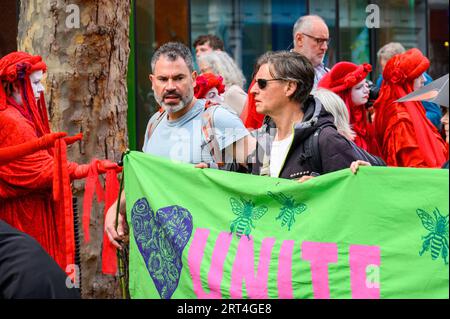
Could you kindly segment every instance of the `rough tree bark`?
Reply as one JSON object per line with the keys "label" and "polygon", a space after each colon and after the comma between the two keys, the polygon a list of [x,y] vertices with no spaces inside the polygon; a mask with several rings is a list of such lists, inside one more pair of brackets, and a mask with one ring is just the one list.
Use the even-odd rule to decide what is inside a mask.
{"label": "rough tree bark", "polygon": [[[68,155],[70,160],[80,163],[87,163],[94,158],[119,160],[128,143],[126,115],[127,109],[127,89],[126,80],[129,51],[129,25],[130,3],[124,0],[21,0],[18,39],[19,50],[42,56],[48,67],[46,82],[46,97],[52,129],[56,131],[65,131],[72,135],[80,132],[84,134],[83,141],[69,148]],[[81,243],[82,277],[83,298],[110,298],[119,297],[118,282],[115,278],[101,274],[101,246],[103,234],[103,207],[94,203],[91,218],[91,241],[88,245]],[[79,214],[81,211],[83,182],[73,184],[78,199]],[[77,9],[79,9],[79,28],[77,24]]]}

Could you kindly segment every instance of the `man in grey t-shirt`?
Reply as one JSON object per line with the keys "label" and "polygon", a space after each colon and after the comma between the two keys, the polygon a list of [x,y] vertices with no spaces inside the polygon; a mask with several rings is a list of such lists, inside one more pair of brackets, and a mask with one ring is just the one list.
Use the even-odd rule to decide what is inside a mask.
{"label": "man in grey t-shirt", "polygon": [[[198,164],[199,163],[213,163],[215,160],[210,153],[210,149],[202,130],[203,123],[202,118],[205,108],[205,100],[196,100],[191,109],[181,117],[174,120],[170,120],[170,114],[164,116],[158,124],[149,135],[151,120],[146,131],[143,148],[143,152],[158,156],[165,157],[175,161]],[[223,107],[217,107],[213,113],[214,133],[220,151],[226,150],[229,146],[247,136],[249,133],[237,115],[231,111]]]}
{"label": "man in grey t-shirt", "polygon": [[[201,122],[201,117],[205,112],[204,101],[194,98],[194,90],[197,74],[194,69],[192,56],[188,48],[180,43],[170,42],[159,48],[152,57],[151,63],[152,73],[149,77],[155,96],[156,101],[165,112],[155,115],[149,122],[146,133],[143,151],[154,155],[161,156],[184,162],[198,163],[197,167],[204,167],[216,161],[207,151],[208,147]],[[246,163],[247,157],[253,150],[256,143],[237,116],[225,108],[217,106],[211,116],[214,124],[213,128],[219,151],[233,156],[232,160],[238,163]],[[121,198],[121,203],[117,233],[115,229],[117,202],[109,208],[105,221],[105,229],[111,242],[120,249],[119,241],[124,239],[125,197],[123,192]]]}

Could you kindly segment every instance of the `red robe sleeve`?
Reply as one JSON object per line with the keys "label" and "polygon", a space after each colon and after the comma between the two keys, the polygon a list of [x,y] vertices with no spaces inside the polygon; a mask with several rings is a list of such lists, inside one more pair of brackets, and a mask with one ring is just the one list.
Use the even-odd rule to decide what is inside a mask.
{"label": "red robe sleeve", "polygon": [[[43,149],[49,148],[51,146],[47,143],[43,142],[42,138],[38,139],[27,142],[14,146],[4,148],[0,148],[0,165],[4,165],[16,159],[36,152]],[[53,140],[48,142],[54,142]]]}
{"label": "red robe sleeve", "polygon": [[[15,158],[14,160],[5,165],[0,165],[0,198],[8,198],[25,195],[36,190],[51,190],[53,179],[53,156],[46,150],[39,150],[34,153]],[[19,144],[30,142],[38,138],[31,122],[25,120],[19,112],[11,107],[9,107],[5,110],[0,112],[0,147],[4,148],[16,146]],[[71,175],[77,166],[77,163],[69,163],[68,168]]]}

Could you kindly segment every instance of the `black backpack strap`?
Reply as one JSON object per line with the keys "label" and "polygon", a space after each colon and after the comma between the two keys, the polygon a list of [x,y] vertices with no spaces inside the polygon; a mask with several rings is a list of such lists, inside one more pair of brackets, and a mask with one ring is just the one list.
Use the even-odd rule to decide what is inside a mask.
{"label": "black backpack strap", "polygon": [[[317,174],[322,174],[323,170],[319,141],[320,134],[323,129],[329,126],[334,126],[333,124],[329,123],[319,127],[305,140],[304,145],[304,153],[300,155],[299,161],[302,162],[309,160],[313,176],[315,172]],[[363,149],[359,147],[353,142],[345,138],[352,148],[356,158],[369,162],[373,166],[386,166],[386,164],[381,158],[371,154]]]}
{"label": "black backpack strap", "polygon": [[215,164],[219,166],[223,165],[223,159],[217,139],[215,134],[214,125],[214,113],[217,108],[217,105],[208,103],[210,101],[207,101],[206,105],[201,117],[202,125],[202,132],[205,142],[209,149],[210,154]]}
{"label": "black backpack strap", "polygon": [[147,139],[150,140],[150,138],[158,125],[162,120],[167,113],[166,111],[159,111],[155,113],[150,119],[147,126]]}
{"label": "black backpack strap", "polygon": [[299,161],[302,162],[309,161],[311,168],[311,175],[319,175],[323,173],[323,169],[320,150],[319,139],[321,131],[325,128],[329,126],[335,126],[330,123],[319,127],[305,140],[304,145],[304,153],[300,157]]}
{"label": "black backpack strap", "polygon": [[226,159],[225,154],[225,149],[220,151],[219,143],[217,137],[215,133],[214,116],[215,112],[219,107],[224,108],[233,113],[236,114],[234,110],[232,110],[224,104],[216,103],[209,101],[207,101],[201,118],[202,122],[202,132],[204,140],[209,149],[211,157],[213,158],[213,162],[209,163],[210,167],[222,170],[247,173],[247,169],[237,163],[233,159],[233,162],[229,163],[225,162]]}
{"label": "black backpack strap", "polygon": [[373,166],[386,166],[386,164],[383,159],[370,153],[357,145],[352,141],[348,140],[347,140],[351,146],[358,159],[361,160],[368,162]]}
{"label": "black backpack strap", "polygon": [[309,144],[311,155],[311,164],[312,170],[311,174],[315,173],[320,174],[322,174],[323,170],[321,157],[319,145],[319,137],[323,128],[322,126],[316,129],[316,130],[309,139]]}

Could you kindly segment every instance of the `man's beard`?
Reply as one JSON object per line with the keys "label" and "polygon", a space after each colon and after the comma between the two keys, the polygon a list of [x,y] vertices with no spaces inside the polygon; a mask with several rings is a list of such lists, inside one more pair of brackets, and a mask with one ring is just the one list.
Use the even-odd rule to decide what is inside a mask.
{"label": "man's beard", "polygon": [[[190,90],[187,95],[183,97],[182,95],[177,93],[178,92],[170,92],[166,93],[161,97],[155,94],[155,99],[156,101],[167,113],[172,114],[178,112],[183,109],[192,102],[194,94],[194,90]],[[178,104],[168,104],[164,103],[164,100],[167,95],[176,96],[181,100]]]}

